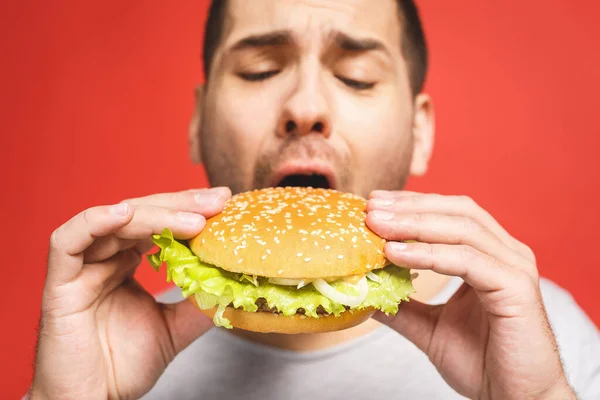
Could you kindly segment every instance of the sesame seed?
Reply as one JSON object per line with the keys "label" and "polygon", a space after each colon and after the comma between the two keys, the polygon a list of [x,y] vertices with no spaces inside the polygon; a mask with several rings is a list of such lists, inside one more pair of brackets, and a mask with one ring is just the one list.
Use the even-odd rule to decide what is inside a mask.
{"label": "sesame seed", "polygon": [[264,255],[260,258],[263,260],[265,260],[267,256],[268,255]]}
{"label": "sesame seed", "polygon": [[307,240],[307,239],[308,238],[304,237],[302,238],[301,239],[302,243],[303,242]]}
{"label": "sesame seed", "polygon": [[344,258],[344,256],[340,254],[339,256],[338,254],[338,259],[340,259],[340,260]]}
{"label": "sesame seed", "polygon": [[281,268],[278,272],[279,275],[280,273],[280,276],[283,272],[283,271]]}
{"label": "sesame seed", "polygon": [[328,245],[324,247],[326,248],[324,249],[328,250],[332,247]]}
{"label": "sesame seed", "polygon": [[238,264],[241,264],[243,261],[243,259],[239,259],[238,262]]}
{"label": "sesame seed", "polygon": [[308,262],[312,259],[310,257],[306,257],[304,260],[306,262]]}
{"label": "sesame seed", "polygon": [[297,252],[297,257],[302,257],[303,255],[303,253],[299,252],[298,254]]}
{"label": "sesame seed", "polygon": [[266,253],[270,255],[271,254],[271,250],[269,248],[268,250],[267,248]]}

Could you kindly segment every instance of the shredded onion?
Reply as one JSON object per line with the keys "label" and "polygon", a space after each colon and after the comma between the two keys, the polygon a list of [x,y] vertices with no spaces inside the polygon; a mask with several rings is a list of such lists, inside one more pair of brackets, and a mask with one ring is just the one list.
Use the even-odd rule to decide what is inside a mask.
{"label": "shredded onion", "polygon": [[348,295],[340,292],[331,286],[323,279],[317,279],[312,282],[315,289],[328,298],[341,304],[351,307],[360,305],[364,300],[368,293],[368,283],[366,277],[364,277],[355,285],[351,285],[358,289],[360,295],[356,296]]}
{"label": "shredded onion", "polygon": [[297,286],[301,285],[304,286],[304,280],[295,279],[279,278],[269,278],[269,282],[273,284],[281,285],[286,286]]}
{"label": "shredded onion", "polygon": [[378,282],[376,283],[380,283],[384,280],[382,278],[378,276],[374,273],[372,271],[368,273],[367,272],[366,277],[373,281]]}
{"label": "shredded onion", "polygon": [[298,289],[299,289],[307,285],[310,282],[307,282],[303,280],[302,280],[298,283],[297,288]]}

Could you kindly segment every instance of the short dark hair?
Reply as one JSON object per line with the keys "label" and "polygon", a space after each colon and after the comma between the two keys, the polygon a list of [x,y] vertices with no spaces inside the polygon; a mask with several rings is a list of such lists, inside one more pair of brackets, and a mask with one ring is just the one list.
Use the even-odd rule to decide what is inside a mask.
{"label": "short dark hair", "polygon": [[[396,0],[398,5],[400,22],[403,28],[402,53],[407,63],[409,75],[410,84],[413,95],[420,93],[423,89],[428,69],[428,53],[426,40],[419,13],[417,6],[413,0]],[[204,73],[206,79],[208,80],[211,64],[215,53],[220,43],[226,14],[227,0],[213,0],[209,10],[205,29],[203,55]]]}

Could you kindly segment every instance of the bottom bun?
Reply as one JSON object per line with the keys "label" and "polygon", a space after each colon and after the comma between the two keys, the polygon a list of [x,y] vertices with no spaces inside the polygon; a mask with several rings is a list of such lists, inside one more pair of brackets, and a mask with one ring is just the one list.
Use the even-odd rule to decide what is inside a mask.
{"label": "bottom bun", "polygon": [[[322,316],[318,318],[308,317],[301,315],[285,316],[267,312],[249,312],[229,307],[224,311],[224,317],[231,321],[232,326],[239,329],[256,332],[267,333],[297,334],[302,333],[319,333],[343,330],[360,324],[370,318],[374,313],[376,309],[371,308],[355,311],[345,311],[337,317],[333,315]],[[212,319],[217,309],[216,307],[211,309],[199,309]],[[189,299],[197,307],[195,296],[190,296]]]}

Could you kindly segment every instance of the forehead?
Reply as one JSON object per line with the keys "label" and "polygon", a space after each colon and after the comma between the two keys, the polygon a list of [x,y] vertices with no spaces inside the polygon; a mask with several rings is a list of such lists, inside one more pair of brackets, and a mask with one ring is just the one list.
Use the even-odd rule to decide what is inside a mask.
{"label": "forehead", "polygon": [[325,40],[331,32],[340,31],[355,36],[377,39],[387,45],[391,51],[400,51],[400,25],[396,0],[236,0],[229,0],[224,41],[225,47],[245,37],[272,31],[286,30],[291,31],[300,43],[307,44]]}

